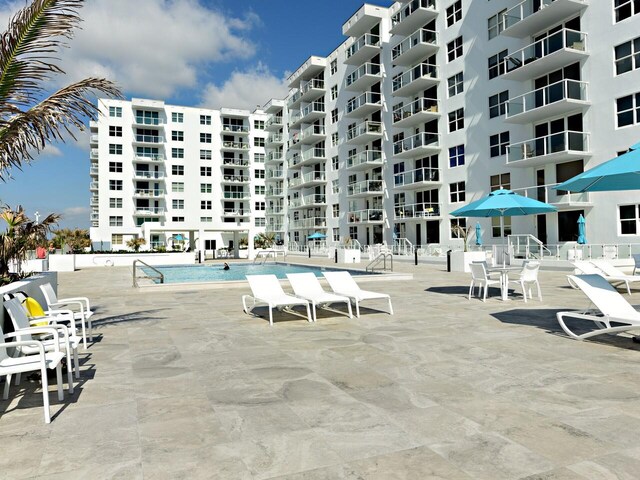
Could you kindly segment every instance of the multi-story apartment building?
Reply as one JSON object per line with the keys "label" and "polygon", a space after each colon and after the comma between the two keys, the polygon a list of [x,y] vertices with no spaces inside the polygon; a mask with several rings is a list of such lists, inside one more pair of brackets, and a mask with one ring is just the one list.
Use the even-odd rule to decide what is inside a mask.
{"label": "multi-story apartment building", "polygon": [[230,109],[215,110],[166,105],[161,101],[134,98],[130,101],[99,100],[99,121],[91,123],[91,239],[95,250],[126,249],[125,242],[134,237],[145,238],[148,248],[171,247],[174,242],[204,251],[237,246],[242,237],[252,238],[256,234],[264,231],[266,223],[265,170],[267,133],[265,129],[267,115],[261,111],[252,112]]}
{"label": "multi-story apartment building", "polygon": [[[587,235],[591,243],[640,243],[640,197],[633,192],[573,193],[558,191],[551,187],[626,150],[640,138],[640,6],[632,0],[415,0],[395,2],[390,8],[365,4],[341,27],[347,39],[326,57],[311,56],[289,77],[290,94],[284,99],[272,100],[262,108],[267,116],[266,227],[285,241],[305,243],[310,235],[321,232],[331,242],[350,237],[365,245],[405,238],[415,245],[455,243],[452,224],[476,224],[476,219],[452,219],[450,212],[501,187],[551,203],[559,212],[537,216],[505,218],[505,233],[531,234],[549,245],[577,240],[579,214],[587,219]],[[501,243],[498,219],[480,219],[485,243]]]}

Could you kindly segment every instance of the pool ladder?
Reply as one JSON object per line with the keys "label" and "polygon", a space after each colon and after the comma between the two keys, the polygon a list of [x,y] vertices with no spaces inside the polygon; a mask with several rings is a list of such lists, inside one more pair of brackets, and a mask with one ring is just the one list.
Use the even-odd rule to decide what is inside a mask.
{"label": "pool ladder", "polygon": [[139,263],[145,266],[155,273],[155,275],[145,274],[145,278],[158,279],[160,284],[164,284],[164,274],[157,269],[149,265],[141,260],[137,259],[133,261],[133,287],[137,288],[139,286],[137,282],[137,264]]}
{"label": "pool ladder", "polygon": [[275,250],[268,250],[264,251],[258,251],[254,259],[253,263],[256,264],[264,265],[269,258],[272,258],[274,262],[275,263],[277,256],[278,251],[277,253]]}

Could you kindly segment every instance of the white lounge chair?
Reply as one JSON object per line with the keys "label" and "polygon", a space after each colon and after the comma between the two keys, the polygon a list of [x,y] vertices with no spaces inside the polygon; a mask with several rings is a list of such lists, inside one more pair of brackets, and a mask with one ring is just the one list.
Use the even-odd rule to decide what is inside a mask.
{"label": "white lounge chair", "polygon": [[[53,335],[55,350],[47,353],[41,342],[35,340],[4,342],[9,338],[14,338],[24,334],[24,332],[13,332],[4,334],[0,328],[0,364],[0,376],[6,376],[3,397],[5,401],[8,397],[12,376],[28,372],[37,371],[41,372],[42,389],[45,423],[50,423],[51,419],[50,412],[47,373],[47,369],[56,369],[58,400],[62,401],[64,397],[62,386],[62,379],[61,362],[65,355],[60,351],[58,331],[54,328],[48,327],[34,327],[30,329],[30,333],[47,333]],[[7,348],[28,348],[34,348],[37,353],[33,355],[22,356],[14,358],[9,355]]]}
{"label": "white lounge chair", "polygon": [[94,312],[91,311],[89,299],[85,297],[80,297],[58,298],[53,288],[49,282],[40,286],[42,292],[47,303],[48,310],[55,310],[64,308],[71,309],[74,313],[74,319],[81,322],[83,345],[84,349],[87,350],[87,325],[89,333],[89,339],[92,340],[92,325],[91,318]]}
{"label": "white lounge chair", "polygon": [[477,262],[472,262],[469,264],[472,277],[470,285],[468,298],[470,301],[474,287],[478,287],[478,296],[482,297],[483,302],[486,302],[488,287],[491,285],[496,285],[500,288],[503,288],[501,280],[490,278],[490,277],[486,269],[486,262],[482,261]]}
{"label": "white lounge chair", "polygon": [[534,285],[536,286],[539,300],[542,300],[540,285],[538,279],[538,274],[540,266],[540,263],[536,261],[525,261],[518,278],[509,281],[509,283],[514,283],[520,285],[525,303],[527,302],[527,289],[528,291],[528,297],[533,299],[531,287]]}
{"label": "white lounge chair", "polygon": [[347,303],[349,318],[353,318],[350,300],[348,297],[342,296],[327,292],[323,288],[315,274],[308,272],[306,273],[301,273],[287,274],[287,277],[294,291],[294,295],[304,299],[310,302],[312,306],[313,319],[317,322],[317,317],[316,310],[317,306],[336,312],[339,311],[329,308],[329,305],[336,303]]}
{"label": "white lounge chair", "polygon": [[[640,276],[636,277],[631,275],[626,275],[605,261],[594,260],[595,261],[576,261],[572,263],[582,274],[599,275],[603,276],[608,282],[615,286],[624,285],[626,286],[627,292],[630,296],[631,292],[629,282],[640,281]],[[569,277],[569,282],[571,285],[571,280]]]}
{"label": "white lounge chair", "polygon": [[[277,308],[299,316],[299,314],[289,308],[294,306],[301,305],[305,306],[307,311],[307,318],[309,322],[313,321],[311,315],[308,301],[285,293],[275,275],[246,275],[250,287],[253,295],[242,295],[243,310],[248,314],[259,304],[267,305],[269,308],[269,322],[272,327],[273,323],[273,308]],[[252,299],[253,305],[248,308],[247,299]]]}
{"label": "white lounge chair", "polygon": [[322,273],[332,289],[336,294],[348,297],[355,303],[356,309],[356,317],[360,318],[359,304],[365,300],[384,299],[388,300],[389,314],[393,316],[393,310],[390,296],[387,294],[363,290],[357,284],[349,272],[336,271],[332,272],[327,271]]}
{"label": "white lounge chair", "polygon": [[[571,283],[576,286],[586,295],[597,310],[596,312],[588,310],[584,312],[576,312],[566,311],[556,313],[557,319],[561,327],[570,337],[580,340],[603,334],[617,333],[632,330],[640,330],[640,312],[634,309],[620,293],[603,277],[599,275],[592,274],[588,275],[576,275],[569,276]],[[579,335],[570,330],[565,322],[565,318],[575,318],[594,322],[599,329]]]}

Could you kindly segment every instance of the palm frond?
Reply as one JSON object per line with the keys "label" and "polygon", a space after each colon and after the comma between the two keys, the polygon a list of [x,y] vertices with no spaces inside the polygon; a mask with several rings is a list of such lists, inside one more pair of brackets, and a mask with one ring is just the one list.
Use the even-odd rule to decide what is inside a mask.
{"label": "palm frond", "polygon": [[70,85],[61,89],[23,113],[15,115],[3,124],[0,124],[0,180],[5,178],[4,171],[11,166],[20,167],[23,161],[31,161],[33,152],[39,152],[51,141],[64,141],[64,133],[68,134],[75,139],[73,129],[84,129],[84,123],[97,109],[91,101],[92,93],[98,91],[110,96],[120,97],[120,91],[114,83],[105,79],[89,78]]}

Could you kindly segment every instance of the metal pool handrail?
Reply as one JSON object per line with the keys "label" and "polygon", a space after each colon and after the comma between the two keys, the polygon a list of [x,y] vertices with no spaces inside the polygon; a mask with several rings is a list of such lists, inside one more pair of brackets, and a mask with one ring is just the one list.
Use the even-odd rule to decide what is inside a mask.
{"label": "metal pool handrail", "polygon": [[161,284],[165,283],[164,282],[164,274],[157,269],[149,265],[145,262],[141,260],[137,259],[133,261],[133,287],[138,287],[137,278],[137,262],[142,264],[157,274],[157,276],[146,274],[147,277],[152,278],[158,278]]}

